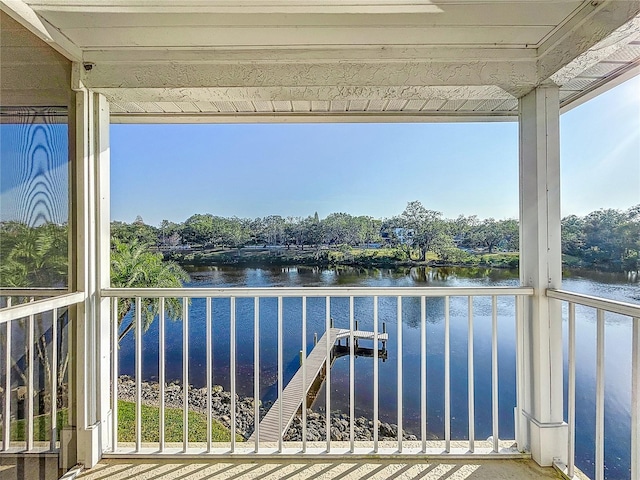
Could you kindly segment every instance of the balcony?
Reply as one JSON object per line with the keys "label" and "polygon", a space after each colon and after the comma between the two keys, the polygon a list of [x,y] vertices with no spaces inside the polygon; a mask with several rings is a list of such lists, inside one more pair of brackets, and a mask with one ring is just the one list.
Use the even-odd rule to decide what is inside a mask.
{"label": "balcony", "polygon": [[[213,474],[247,476],[264,471],[264,475],[285,474],[297,479],[310,475],[343,475],[354,478],[394,471],[415,475],[456,475],[460,478],[508,477],[518,470],[518,478],[549,476],[562,472],[569,478],[585,478],[575,466],[576,380],[576,307],[594,310],[597,320],[597,348],[595,469],[604,470],[604,313],[618,314],[633,324],[632,436],[628,448],[637,463],[638,393],[640,334],[640,306],[555,290],[546,292],[551,302],[566,303],[568,378],[565,398],[568,435],[564,450],[568,463],[555,462],[556,470],[537,467],[526,450],[525,409],[527,385],[526,358],[531,353],[522,308],[534,292],[525,287],[450,288],[357,288],[107,289],[101,292],[110,305],[110,392],[110,448],[103,453],[103,462],[79,478],[95,478],[133,468],[149,474],[180,471],[198,478],[205,470]],[[3,418],[16,419],[3,425],[3,452],[55,452],[59,447],[57,427],[46,420],[57,416],[57,371],[63,360],[59,354],[62,312],[80,303],[85,295],[76,293],[35,300],[37,294],[46,295],[54,292],[4,291],[5,307],[0,312],[8,345],[12,335],[24,335],[28,348],[24,351],[26,394],[12,384],[9,366],[17,361],[10,355],[17,349],[4,349],[4,390],[13,392],[3,398]],[[158,365],[158,397],[143,396],[143,349],[151,348],[145,335],[135,335],[135,387],[133,432],[126,432],[136,440],[124,442],[118,438],[118,403],[123,385],[119,380],[119,334],[113,308],[125,297],[136,304],[134,332],[142,332],[143,301],[158,302]],[[309,406],[311,385],[331,384],[331,368],[339,341],[345,341],[349,362],[349,412],[343,412],[348,419],[348,441],[336,439],[336,418],[331,425],[323,418],[322,440],[307,440],[307,416],[314,412],[300,407],[305,400]],[[237,346],[248,343],[253,353],[253,371],[241,373],[252,378],[254,398],[261,398],[261,351],[261,336],[274,330],[277,343],[277,396],[264,415],[255,401],[251,426],[243,432],[238,397]],[[213,383],[213,349],[225,340],[213,330],[213,302],[229,302],[223,315],[229,323],[230,355],[229,429],[231,441],[222,442],[212,439],[212,404],[216,393]],[[426,305],[441,302],[444,339],[443,384],[438,386],[444,398],[443,430],[437,439],[427,432],[427,322],[431,322]],[[466,440],[451,437],[451,364],[451,340],[451,302],[468,306],[465,313],[456,312],[454,319],[459,325],[463,316],[469,344],[464,360],[468,385],[466,404],[467,429]],[[477,392],[474,373],[478,359],[474,354],[474,324],[491,322],[491,437],[479,438],[475,432]],[[412,346],[419,345],[419,389],[409,390],[419,395],[419,418],[420,431],[414,440],[402,434],[408,408],[403,400],[405,371],[401,351],[407,322],[418,322],[419,339],[410,339]],[[355,438],[355,357],[363,342],[371,342],[373,395],[371,441]],[[515,405],[500,405],[498,393],[498,317],[504,332],[507,317],[515,332]],[[164,377],[167,355],[175,362],[176,353],[182,357],[181,412],[181,440],[166,439],[168,410],[164,400],[170,386]],[[188,378],[192,361],[190,327],[206,331],[204,405],[193,405]],[[380,437],[380,384],[396,395],[396,438]],[[167,345],[165,303],[172,297],[182,301],[182,349]],[[378,365],[387,347],[374,348],[387,343],[394,345],[387,360],[396,365],[395,385],[388,387],[388,379],[380,378]],[[205,411],[207,435],[195,439],[189,421],[194,411]],[[159,409],[159,429],[154,433],[143,427],[145,404]],[[513,436],[500,435],[499,412],[506,408],[514,413]],[[338,301],[347,305],[349,324],[343,330],[332,324]],[[384,332],[378,306],[384,299],[394,302],[395,318],[385,309],[385,321],[397,327]],[[298,441],[287,441],[286,431],[296,416],[303,435]],[[314,343],[310,326],[323,325],[331,334]],[[293,376],[286,368],[300,345],[300,364]],[[331,410],[333,388],[324,388],[325,412]],[[53,400],[36,409],[36,399],[48,397]],[[310,318],[306,313],[322,311],[321,319]],[[292,331],[297,331],[295,345],[286,345],[291,342]],[[16,424],[22,425],[24,436],[19,436]],[[52,368],[42,369],[46,357]],[[272,323],[259,320],[269,314]]]}

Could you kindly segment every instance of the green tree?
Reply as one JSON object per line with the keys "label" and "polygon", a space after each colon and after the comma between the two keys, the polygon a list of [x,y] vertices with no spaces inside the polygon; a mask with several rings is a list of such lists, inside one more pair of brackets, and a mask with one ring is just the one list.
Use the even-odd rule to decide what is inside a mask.
{"label": "green tree", "polygon": [[471,229],[471,234],[472,243],[476,246],[485,247],[490,255],[497,246],[508,250],[518,250],[519,229],[517,220],[496,220],[491,217],[481,222]]}
{"label": "green tree", "polygon": [[584,220],[576,215],[570,215],[562,219],[561,226],[561,232],[562,252],[569,255],[579,257],[583,255],[585,243],[584,226]]}
{"label": "green tree", "polygon": [[433,246],[433,251],[441,262],[448,263],[461,263],[469,261],[470,255],[456,246],[453,237],[449,235],[441,235]]}
{"label": "green tree", "polygon": [[159,242],[158,231],[155,227],[145,224],[139,215],[131,225],[124,222],[116,221],[111,221],[111,237],[118,239],[123,242],[127,242],[138,241],[136,242],[152,245],[157,245]]}
{"label": "green tree", "polygon": [[223,219],[221,230],[222,230],[221,235],[222,244],[230,247],[240,249],[247,244],[251,240],[250,221],[241,219],[237,217],[233,217],[229,219]]}
{"label": "green tree", "polygon": [[[164,261],[162,255],[148,251],[149,246],[135,241],[127,243],[114,239],[112,243],[111,258],[111,285],[115,288],[181,288],[185,282],[189,280],[188,274],[176,263],[169,261]],[[135,321],[133,317],[123,329],[122,323],[128,313],[135,310],[135,302],[130,298],[118,299],[117,321],[120,333],[119,342],[135,327]],[[158,313],[159,305],[159,299],[146,298],[141,301],[142,326],[145,332],[149,327]],[[165,302],[166,315],[171,319],[176,319],[180,317],[182,312],[182,305],[180,300],[173,298],[167,298]]]}
{"label": "green tree", "polygon": [[348,244],[352,244],[354,235],[354,232],[350,215],[345,213],[332,213],[325,218],[322,222],[323,238],[323,243],[333,245]]}
{"label": "green tree", "polygon": [[504,236],[504,246],[506,250],[513,252],[518,252],[520,247],[520,239],[519,237],[520,233],[519,224],[518,220],[514,219],[501,220]]}
{"label": "green tree", "polygon": [[449,230],[455,240],[457,245],[463,247],[472,248],[476,246],[476,242],[473,237],[473,233],[480,224],[480,220],[475,215],[467,217],[460,215],[457,218],[448,222]]}
{"label": "green tree", "polygon": [[280,215],[271,215],[263,218],[263,240],[265,245],[275,246],[284,243],[285,225],[285,221]]}
{"label": "green tree", "polygon": [[185,221],[182,228],[182,234],[183,242],[204,246],[205,245],[211,243],[214,236],[214,217],[210,214],[194,214]]}
{"label": "green tree", "polygon": [[419,201],[412,201],[407,204],[407,206],[399,218],[402,227],[413,231],[413,243],[420,251],[420,259],[426,261],[427,257],[427,252],[432,251],[436,242],[443,241],[443,237],[450,235],[447,231],[445,223],[442,219],[442,213],[435,211],[426,209]]}
{"label": "green tree", "polygon": [[623,256],[623,267],[630,270],[636,269],[640,268],[640,204],[628,209],[625,213],[625,217],[617,229],[616,234],[620,239]]}
{"label": "green tree", "polygon": [[488,253],[493,253],[493,249],[502,241],[503,237],[499,224],[494,218],[488,218],[480,223],[480,225],[474,229],[473,236],[475,237],[477,244],[487,249]]}
{"label": "green tree", "polygon": [[287,249],[289,249],[291,244],[298,245],[304,245],[304,236],[303,219],[300,217],[294,217],[290,216],[285,219],[284,233],[285,243],[287,245]]}
{"label": "green tree", "polygon": [[584,219],[585,251],[584,259],[588,262],[594,264],[618,264],[622,262],[624,254],[624,250],[621,239],[617,234],[627,218],[624,213],[614,209],[602,209],[590,213]]}
{"label": "green tree", "polygon": [[159,243],[164,244],[172,244],[176,243],[172,240],[179,234],[181,229],[180,225],[165,219],[163,219],[160,225],[159,232]]}
{"label": "green tree", "polygon": [[380,234],[382,222],[373,218],[369,216],[360,216],[356,218],[359,230],[360,243],[370,244],[380,242],[381,238]]}
{"label": "green tree", "polygon": [[303,223],[304,235],[304,244],[311,246],[316,246],[317,251],[319,251],[322,241],[323,236],[322,225],[319,218],[317,211],[314,216],[310,216],[305,219]]}

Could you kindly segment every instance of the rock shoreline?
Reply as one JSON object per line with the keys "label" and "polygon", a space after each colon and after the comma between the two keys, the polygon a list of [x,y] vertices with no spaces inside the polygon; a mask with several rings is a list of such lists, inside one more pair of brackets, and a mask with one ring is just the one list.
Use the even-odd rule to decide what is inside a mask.
{"label": "rock shoreline", "polygon": [[[254,428],[254,400],[249,397],[241,398],[236,395],[236,432],[246,439],[250,436]],[[231,394],[224,391],[220,385],[214,385],[212,389],[212,417],[229,429],[231,425]],[[189,386],[189,410],[205,414],[207,413],[207,387],[197,388]],[[175,383],[170,383],[165,385],[165,407],[183,409],[183,388],[181,384]],[[118,399],[131,402],[136,402],[136,389],[135,380],[128,376],[120,376],[118,384]],[[155,382],[142,382],[141,396],[143,405],[154,406],[159,406],[159,384]],[[264,416],[268,409],[260,405],[260,419]]]}
{"label": "rock shoreline", "polygon": [[[247,440],[254,431],[254,399],[250,397],[240,397],[236,394],[236,432]],[[231,394],[223,390],[222,386],[216,385],[212,389],[212,417],[229,429],[231,426]],[[326,437],[326,427],[325,416],[308,408],[307,413],[307,441],[324,441]],[[350,432],[349,415],[337,411],[331,413],[331,439],[335,441],[348,441]],[[206,414],[207,410],[207,387],[197,388],[189,386],[189,410]],[[183,408],[183,386],[177,383],[170,383],[165,386],[165,407]],[[356,441],[373,441],[373,421],[363,417],[357,417],[354,423],[354,436]],[[118,383],[118,398],[123,401],[136,402],[136,387],[134,379],[128,376],[120,376]],[[141,398],[144,405],[159,406],[159,384],[155,382],[142,382]],[[296,415],[284,436],[284,441],[302,441],[302,424],[301,415]],[[379,441],[397,440],[398,430],[395,424],[379,422]],[[269,409],[270,405],[260,405],[260,419],[262,419]],[[415,436],[405,431],[402,436],[406,440],[416,440]]]}

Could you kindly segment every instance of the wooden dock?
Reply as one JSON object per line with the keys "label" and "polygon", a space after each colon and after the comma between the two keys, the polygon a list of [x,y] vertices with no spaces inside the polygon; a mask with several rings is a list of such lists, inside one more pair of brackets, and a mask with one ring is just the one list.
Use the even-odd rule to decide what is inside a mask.
{"label": "wooden dock", "polygon": [[[259,441],[264,442],[277,442],[287,430],[297,412],[299,411],[303,401],[302,386],[302,369],[300,368],[283,390],[282,397],[277,399],[259,424]],[[306,399],[309,391],[319,377],[324,378],[324,370],[327,358],[327,340],[325,332],[306,359],[305,363],[306,373],[306,384],[304,390],[304,398]],[[350,329],[330,328],[329,333],[329,344],[333,347],[338,340],[350,338]],[[374,340],[373,332],[354,330],[354,340]],[[388,333],[378,333],[378,340],[384,342],[388,340]],[[280,431],[279,420],[280,401],[282,404],[282,428]],[[255,441],[255,432],[249,437],[248,442]]]}

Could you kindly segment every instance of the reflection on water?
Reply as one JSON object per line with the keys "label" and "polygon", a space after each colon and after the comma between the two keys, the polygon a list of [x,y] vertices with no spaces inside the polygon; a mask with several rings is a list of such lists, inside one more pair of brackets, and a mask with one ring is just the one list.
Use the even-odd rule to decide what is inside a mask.
{"label": "reflection on water", "polygon": [[[289,266],[274,268],[199,267],[192,270],[192,287],[246,287],[354,286],[373,287],[402,286],[473,287],[518,285],[518,274],[515,270],[476,268],[419,268],[375,269],[340,267],[329,269]],[[631,323],[625,317],[606,315],[606,465],[608,478],[628,478],[630,455]],[[593,474],[595,419],[595,311],[578,307],[577,350],[577,408],[578,416],[576,453],[579,468]],[[428,435],[432,438],[444,438],[444,298],[427,299],[427,375]],[[468,302],[466,298],[452,297],[450,301],[451,333],[451,430],[453,439],[466,439],[468,422],[467,401]],[[420,298],[404,298],[402,302],[403,420],[405,429],[414,434],[420,434]],[[477,439],[491,436],[491,306],[489,298],[477,297],[474,301],[474,355],[476,431]],[[499,412],[500,438],[514,438],[515,360],[514,298],[501,296],[498,302]],[[380,420],[397,423],[397,298],[379,297],[380,329],[384,323],[390,335],[387,360],[379,363],[380,395]],[[265,403],[277,397],[277,299],[260,299],[260,397]],[[254,353],[254,300],[239,298],[236,302],[236,349],[237,393],[242,396],[253,396]],[[638,276],[630,275],[573,271],[566,274],[565,289],[625,301],[639,301]],[[226,299],[213,299],[213,382],[229,390],[230,337],[229,332],[230,302]],[[302,299],[284,298],[283,303],[283,356],[284,386],[299,368],[299,352],[304,349],[301,329]],[[190,306],[189,358],[190,384],[205,386],[205,299],[193,299]],[[371,418],[373,407],[373,358],[355,358],[355,414]],[[182,381],[182,323],[167,321],[166,373],[168,381]],[[349,356],[338,358],[333,365],[331,379],[331,410],[349,411]],[[155,380],[158,376],[158,324],[156,320],[143,337],[143,378]],[[325,329],[325,298],[308,298],[306,350],[311,351],[315,332],[320,339]],[[355,316],[361,330],[373,330],[373,298],[355,298]],[[330,307],[335,326],[346,329],[349,324],[349,301],[345,298],[333,298]],[[134,375],[134,346],[131,334],[123,340],[120,351],[121,374]],[[321,390],[314,408],[323,410],[324,394]],[[362,346],[371,347],[371,342],[360,341]]]}

